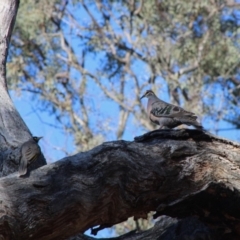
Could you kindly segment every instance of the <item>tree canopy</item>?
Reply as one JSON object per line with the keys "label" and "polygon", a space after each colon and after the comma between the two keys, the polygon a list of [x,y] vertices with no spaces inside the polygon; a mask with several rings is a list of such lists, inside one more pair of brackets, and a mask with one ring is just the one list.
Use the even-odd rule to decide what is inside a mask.
{"label": "tree canopy", "polygon": [[26,0],[21,2],[15,28],[12,39],[8,63],[8,76],[10,88],[18,92],[28,91],[39,103],[38,107],[54,115],[62,129],[73,136],[75,145],[84,150],[89,149],[101,142],[110,139],[120,139],[129,131],[133,133],[140,128],[151,130],[155,127],[148,121],[144,107],[140,101],[139,97],[146,89],[151,88],[162,98],[181,105],[199,115],[203,119],[208,120],[206,129],[218,129],[218,123],[223,120],[231,122],[235,128],[239,128],[240,109],[239,102],[239,88],[240,84],[239,71],[239,4],[232,1],[207,0],[195,2],[178,0],[164,1],[151,0],[147,1],[96,1],[86,0],[78,1],[58,0],[50,1],[46,0],[38,1]]}

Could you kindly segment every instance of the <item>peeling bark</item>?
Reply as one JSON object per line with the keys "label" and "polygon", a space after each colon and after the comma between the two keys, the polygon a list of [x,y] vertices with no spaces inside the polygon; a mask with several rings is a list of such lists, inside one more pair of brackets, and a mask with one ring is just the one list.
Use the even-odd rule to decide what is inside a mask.
{"label": "peeling bark", "polygon": [[217,138],[197,130],[163,130],[152,132],[142,138],[137,138],[142,142],[130,142],[124,141],[108,142],[101,145],[88,152],[80,153],[33,171],[28,178],[19,178],[14,174],[0,180],[0,235],[6,235],[13,239],[54,239],[58,238],[65,239],[94,226],[100,225],[104,228],[123,221],[132,216],[136,218],[144,218],[149,211],[157,211],[156,216],[164,214],[173,217],[184,218],[193,216],[198,217],[207,228],[217,236],[223,236],[226,232],[240,238],[237,229],[240,223],[239,195],[240,185],[240,171],[239,167],[240,155],[240,146],[234,143]]}

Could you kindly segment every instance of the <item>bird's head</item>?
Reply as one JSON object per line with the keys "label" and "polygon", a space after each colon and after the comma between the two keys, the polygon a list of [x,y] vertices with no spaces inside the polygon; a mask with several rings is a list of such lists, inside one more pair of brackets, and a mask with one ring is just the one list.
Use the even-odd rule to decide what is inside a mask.
{"label": "bird's head", "polygon": [[38,142],[42,137],[38,137],[34,136],[33,139],[37,144]]}
{"label": "bird's head", "polygon": [[154,92],[151,90],[147,90],[144,95],[139,99],[141,99],[145,97],[150,98],[148,97],[155,96]]}

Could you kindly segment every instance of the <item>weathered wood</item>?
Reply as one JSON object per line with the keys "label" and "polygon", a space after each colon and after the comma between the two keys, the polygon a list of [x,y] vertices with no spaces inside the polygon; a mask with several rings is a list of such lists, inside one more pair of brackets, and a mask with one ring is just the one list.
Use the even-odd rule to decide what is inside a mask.
{"label": "weathered wood", "polygon": [[13,239],[47,239],[66,238],[92,227],[99,225],[110,226],[120,222],[132,216],[136,218],[145,217],[149,211],[158,211],[157,215],[163,214],[176,217],[198,216],[203,224],[219,234],[234,234],[239,237],[239,233],[235,230],[240,224],[239,192],[240,188],[240,146],[231,142],[225,141],[196,130],[164,130],[155,132],[142,142],[128,142],[124,141],[108,142],[101,145],[88,152],[80,153],[74,156],[66,158],[53,164],[45,166],[32,172],[29,178],[19,178],[14,174],[0,180],[0,235],[6,235]]}
{"label": "weathered wood", "polygon": [[0,150],[2,151],[18,145],[25,139],[26,140],[30,137],[30,133],[25,124],[16,110],[13,105],[7,90],[6,75],[6,61],[8,53],[8,49],[12,31],[13,29],[17,13],[19,2],[18,0],[4,0],[0,2],[0,56]]}
{"label": "weathered wood", "polygon": [[[15,108],[10,97],[8,93],[6,78],[6,62],[11,35],[14,25],[17,13],[19,2],[19,0],[1,0],[0,3],[0,177],[7,175],[14,172],[18,170],[19,160],[21,156],[19,151],[19,147],[26,141],[31,137],[31,133]],[[42,155],[31,168],[34,169],[47,163]]]}

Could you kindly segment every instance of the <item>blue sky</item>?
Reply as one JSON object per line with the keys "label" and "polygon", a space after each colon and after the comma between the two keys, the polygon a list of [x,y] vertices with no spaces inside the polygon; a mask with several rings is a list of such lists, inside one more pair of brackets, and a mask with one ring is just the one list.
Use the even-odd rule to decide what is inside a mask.
{"label": "blue sky", "polygon": [[16,95],[11,91],[11,97],[13,101],[15,106],[26,124],[34,136],[44,136],[40,143],[41,148],[44,154],[47,159],[48,163],[50,163],[60,159],[66,156],[64,152],[59,149],[62,147],[67,147],[71,153],[74,149],[71,144],[72,138],[68,136],[59,129],[51,126],[48,124],[56,125],[54,116],[50,116],[48,112],[42,112],[34,109],[38,102],[31,100],[29,95],[23,95],[19,97],[15,96]]}

